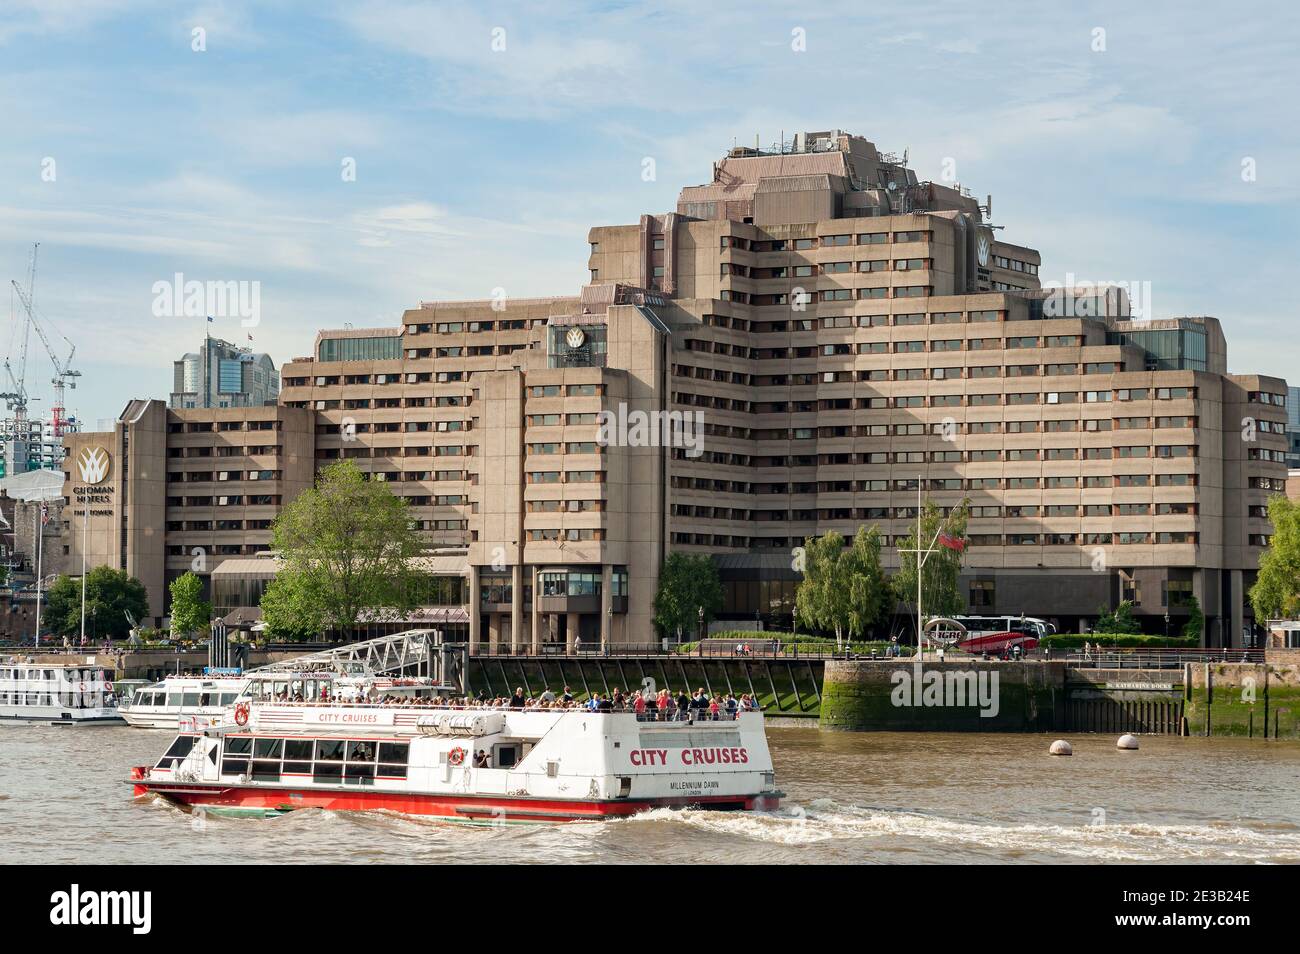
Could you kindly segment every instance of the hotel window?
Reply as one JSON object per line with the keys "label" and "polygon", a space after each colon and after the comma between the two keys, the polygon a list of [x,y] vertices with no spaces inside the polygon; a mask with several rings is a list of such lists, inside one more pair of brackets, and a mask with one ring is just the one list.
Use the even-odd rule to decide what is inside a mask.
{"label": "hotel window", "polygon": [[995,581],[991,579],[973,579],[969,585],[969,603],[973,610],[990,609],[994,606],[995,598]]}
{"label": "hotel window", "polygon": [[821,237],[821,242],[823,247],[832,246],[847,246],[852,244],[852,235],[830,235]]}
{"label": "hotel window", "polygon": [[888,233],[881,232],[875,233],[859,233],[857,236],[857,243],[861,245],[887,244],[888,240]]}
{"label": "hotel window", "polygon": [[888,269],[889,262],[886,258],[881,260],[862,260],[857,263],[859,273],[883,272]]}
{"label": "hotel window", "polygon": [[970,322],[996,322],[1001,320],[1003,313],[997,310],[982,310],[970,312],[968,316]]}
{"label": "hotel window", "polygon": [[1074,488],[1078,486],[1078,478],[1074,477],[1066,477],[1056,476],[1045,478],[1045,487],[1049,489],[1059,489]]}

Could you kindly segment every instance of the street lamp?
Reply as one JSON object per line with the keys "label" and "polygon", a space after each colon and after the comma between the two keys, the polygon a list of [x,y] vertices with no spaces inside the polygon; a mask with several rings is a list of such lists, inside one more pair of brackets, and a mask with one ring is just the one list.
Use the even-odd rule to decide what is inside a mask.
{"label": "street lamp", "polygon": [[1170,616],[1168,610],[1165,611],[1164,618],[1165,631],[1164,633],[1166,640],[1169,636],[1169,632]]}
{"label": "street lamp", "polygon": [[704,609],[701,604],[698,608],[698,627],[699,637],[702,642],[705,637],[704,634]]}

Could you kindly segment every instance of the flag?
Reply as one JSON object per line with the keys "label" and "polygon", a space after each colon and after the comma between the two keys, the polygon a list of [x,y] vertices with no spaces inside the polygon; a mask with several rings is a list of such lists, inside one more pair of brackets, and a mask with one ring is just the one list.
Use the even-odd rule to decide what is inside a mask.
{"label": "flag", "polygon": [[48,525],[49,520],[48,504],[42,503],[40,511],[40,517],[42,526]]}
{"label": "flag", "polygon": [[936,541],[942,546],[959,553],[964,551],[966,541],[959,537],[955,537],[945,533],[940,533]]}
{"label": "flag", "polygon": [[209,324],[214,322],[214,320],[213,316],[207,316],[206,320]]}
{"label": "flag", "polygon": [[250,342],[254,340],[250,332],[247,336],[247,337]]}

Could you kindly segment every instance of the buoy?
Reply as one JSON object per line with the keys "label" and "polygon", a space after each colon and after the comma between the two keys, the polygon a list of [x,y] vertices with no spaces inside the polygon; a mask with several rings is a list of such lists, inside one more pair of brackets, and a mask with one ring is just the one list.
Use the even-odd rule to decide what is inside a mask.
{"label": "buoy", "polygon": [[1056,740],[1050,745],[1049,754],[1059,756],[1068,756],[1072,755],[1072,747],[1070,743],[1064,740]]}
{"label": "buoy", "polygon": [[1116,744],[1118,749],[1123,750],[1137,750],[1139,747],[1139,740],[1135,735],[1129,734],[1124,734],[1118,739]]}

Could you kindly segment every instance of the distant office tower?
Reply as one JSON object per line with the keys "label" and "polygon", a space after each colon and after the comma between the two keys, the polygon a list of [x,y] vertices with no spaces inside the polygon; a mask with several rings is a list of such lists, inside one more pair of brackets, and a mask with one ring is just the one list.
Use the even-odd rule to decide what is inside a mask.
{"label": "distant office tower", "polygon": [[252,351],[217,338],[206,338],[198,353],[188,353],[174,363],[174,383],[168,406],[175,409],[256,407],[275,403],[279,392],[279,375],[269,355]]}

